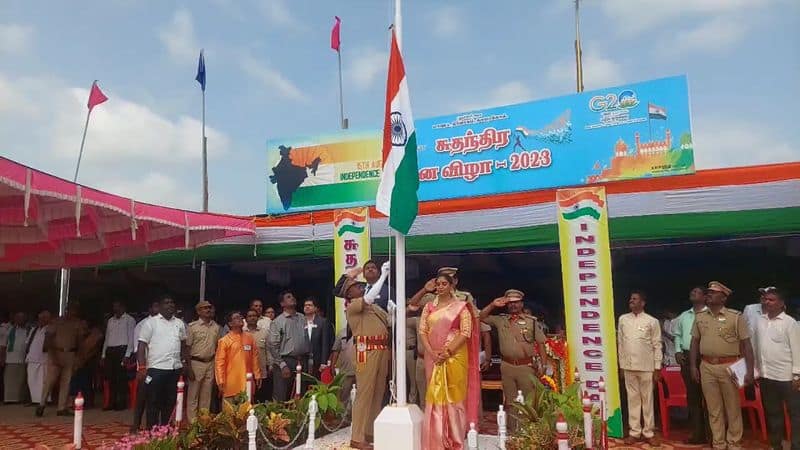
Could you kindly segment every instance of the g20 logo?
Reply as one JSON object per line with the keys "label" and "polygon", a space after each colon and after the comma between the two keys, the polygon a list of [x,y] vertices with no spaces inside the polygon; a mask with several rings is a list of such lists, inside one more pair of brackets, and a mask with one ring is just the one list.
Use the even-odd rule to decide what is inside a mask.
{"label": "g20 logo", "polygon": [[591,98],[589,102],[589,109],[595,112],[610,111],[622,109],[629,109],[638,105],[639,101],[634,91],[630,90],[625,90],[617,94],[611,93],[603,95],[598,95]]}

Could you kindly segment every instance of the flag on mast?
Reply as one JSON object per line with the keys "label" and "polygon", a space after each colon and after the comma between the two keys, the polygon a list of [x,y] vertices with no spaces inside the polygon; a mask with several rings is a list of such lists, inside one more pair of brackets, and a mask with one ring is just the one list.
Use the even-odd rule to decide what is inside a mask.
{"label": "flag on mast", "polygon": [[97,80],[95,80],[92,85],[88,101],[87,106],[90,112],[96,106],[103,103],[108,100],[108,97],[102,92],[97,83]]}
{"label": "flag on mast", "polygon": [[195,80],[201,85],[201,89],[204,93],[206,86],[206,74],[204,58],[204,52],[201,50],[199,57],[197,73]]}
{"label": "flag on mast", "polygon": [[392,39],[389,63],[382,155],[383,165],[376,201],[376,210],[389,217],[389,226],[404,235],[408,233],[418,213],[418,199],[417,192],[419,185],[416,137],[403,61],[397,40],[396,32],[392,29]]}
{"label": "flag on mast", "polygon": [[341,44],[340,37],[340,33],[341,19],[337,16],[335,16],[335,23],[332,29],[331,34],[331,48],[339,53]]}

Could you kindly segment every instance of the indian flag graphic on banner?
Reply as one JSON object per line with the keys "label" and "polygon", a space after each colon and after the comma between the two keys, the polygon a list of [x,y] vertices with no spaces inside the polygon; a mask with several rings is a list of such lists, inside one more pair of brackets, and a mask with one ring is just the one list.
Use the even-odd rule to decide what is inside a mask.
{"label": "indian flag graphic on banner", "polygon": [[[342,209],[335,210],[333,223],[334,231],[334,262],[335,266],[334,283],[349,269],[363,266],[371,258],[371,246],[369,226],[369,215],[367,206],[358,208]],[[344,330],[346,323],[344,312],[344,300],[336,297],[335,302],[336,311],[335,316],[337,332]]]}
{"label": "indian flag graphic on banner", "polygon": [[[609,437],[623,437],[617,365],[615,317],[614,311],[607,203],[604,187],[588,187],[558,190],[556,196],[566,323],[570,365],[569,374],[578,369],[583,388],[598,407],[602,401],[606,410]],[[605,382],[605,399],[600,392],[599,384],[601,380]]]}
{"label": "indian flag graphic on banner", "polygon": [[406,236],[418,213],[418,201],[417,192],[419,185],[416,136],[409,98],[407,82],[401,53],[398,46],[396,35],[393,29],[388,76],[386,106],[383,136],[383,169],[376,199],[376,210],[389,217],[389,226]]}

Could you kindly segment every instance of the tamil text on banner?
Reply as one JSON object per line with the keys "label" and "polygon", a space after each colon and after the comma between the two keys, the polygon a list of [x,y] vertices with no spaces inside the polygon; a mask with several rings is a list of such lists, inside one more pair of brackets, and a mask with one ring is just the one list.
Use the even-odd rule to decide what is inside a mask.
{"label": "tamil text on banner", "polygon": [[[686,76],[667,78],[537,101],[415,121],[420,185],[418,193],[420,201],[479,196],[651,177],[694,173],[694,160]],[[318,138],[271,140],[268,144],[269,175],[267,208],[271,214],[374,204],[375,193],[380,175],[381,131],[360,133],[344,132]]]}
{"label": "tamil text on banner", "polygon": [[603,186],[557,190],[557,210],[564,296],[567,339],[569,349],[570,373],[577,369],[587,391],[595,403],[599,403],[599,382],[601,377],[605,380],[609,433],[613,437],[622,437],[622,421],[618,380],[615,321],[606,195]]}
{"label": "tamil text on banner", "polygon": [[[370,258],[370,239],[368,207],[341,209],[334,211],[334,250],[335,272],[334,283],[348,270],[358,267],[362,267]],[[346,325],[344,310],[344,300],[336,297],[335,302],[336,312],[335,316],[337,333],[344,329]]]}

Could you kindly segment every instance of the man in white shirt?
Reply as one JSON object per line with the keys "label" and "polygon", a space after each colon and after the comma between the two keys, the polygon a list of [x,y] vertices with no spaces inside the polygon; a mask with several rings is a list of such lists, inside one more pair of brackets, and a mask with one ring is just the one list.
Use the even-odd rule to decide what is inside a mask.
{"label": "man in white shirt", "polygon": [[618,347],[619,363],[622,370],[628,399],[629,435],[625,440],[625,445],[633,445],[642,438],[652,446],[659,446],[660,442],[654,435],[653,384],[659,380],[663,355],[662,351],[661,330],[658,320],[644,312],[647,297],[642,291],[633,291],[630,296],[629,305],[631,312],[621,316],[618,325]]}
{"label": "man in white shirt", "polygon": [[25,360],[27,345],[28,328],[26,325],[26,317],[24,313],[19,312],[13,315],[13,320],[7,334],[7,338],[0,343],[0,366],[4,366],[4,403],[17,403],[22,401],[24,394],[26,366]]}
{"label": "man in white shirt", "polygon": [[42,392],[44,385],[47,363],[47,356],[44,350],[44,344],[47,328],[51,320],[51,316],[50,312],[45,310],[39,313],[37,319],[38,319],[37,326],[30,332],[27,344],[28,350],[26,358],[27,368],[27,379],[31,402],[35,404],[41,403]]}
{"label": "man in white shirt", "polygon": [[142,380],[147,385],[146,392],[147,427],[151,428],[156,425],[167,425],[176,403],[177,383],[185,363],[189,360],[188,348],[185,343],[187,335],[184,322],[175,316],[176,309],[174,300],[169,296],[162,296],[160,302],[160,314],[146,320],[141,328],[137,353],[137,380]]}
{"label": "man in white shirt", "polygon": [[[134,413],[133,422],[130,430],[131,434],[135,434],[139,432],[141,424],[142,417],[145,411],[147,386],[144,382],[144,380],[137,381],[136,402],[134,408]],[[134,347],[133,351],[135,356],[138,351],[139,336],[143,325],[149,319],[158,315],[159,314],[160,304],[158,301],[153,301],[150,306],[148,311],[148,315],[137,324],[134,329]]]}
{"label": "man in white shirt", "polygon": [[742,312],[750,332],[750,336],[755,336],[758,322],[764,312],[765,294],[776,289],[774,286],[760,288],[758,289],[760,296],[758,303],[746,305]]}
{"label": "man in white shirt", "polygon": [[128,403],[128,387],[125,363],[132,355],[134,347],[134,330],[136,326],[135,320],[125,312],[125,306],[119,301],[113,301],[112,306],[113,316],[108,319],[104,341],[101,355],[103,368],[108,381],[110,398],[108,405],[104,410],[126,410]]}
{"label": "man in white shirt", "polygon": [[792,439],[791,449],[800,449],[800,325],[783,311],[785,306],[783,294],[778,290],[773,288],[763,294],[763,312],[757,324],[755,342],[756,363],[761,375],[760,385],[762,396],[762,401],[766,415],[770,445],[772,449],[781,449],[784,427],[784,401],[791,421]]}

